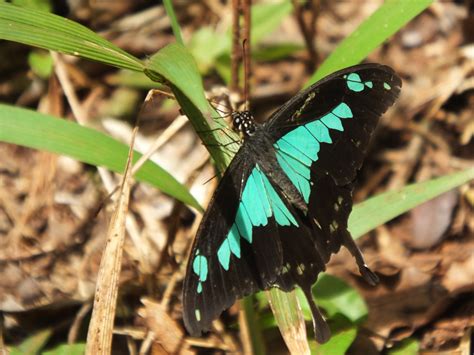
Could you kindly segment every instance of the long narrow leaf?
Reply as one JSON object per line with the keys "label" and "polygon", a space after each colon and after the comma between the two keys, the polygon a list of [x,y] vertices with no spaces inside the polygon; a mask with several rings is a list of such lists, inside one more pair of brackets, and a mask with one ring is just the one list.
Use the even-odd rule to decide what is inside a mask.
{"label": "long narrow leaf", "polygon": [[[219,171],[224,171],[233,156],[232,148],[235,152],[237,148],[228,144],[239,139],[237,134],[232,131],[226,131],[226,124],[209,104],[205,97],[202,81],[196,64],[193,58],[187,49],[179,44],[175,43],[167,46],[162,49],[149,60],[145,72],[153,80],[158,80],[165,81],[171,88],[182,109],[193,125],[196,131],[208,149],[216,163]],[[225,145],[227,146],[227,151],[220,148]],[[205,118],[211,118],[210,122]]]}
{"label": "long narrow leaf", "polygon": [[182,45],[184,44],[181,34],[181,30],[174,10],[171,0],[163,0],[163,3],[168,16],[170,18],[171,24],[172,29],[177,42]]}
{"label": "long narrow leaf", "polygon": [[[0,104],[0,141],[6,142],[69,156],[83,162],[99,166],[103,166],[113,171],[122,172],[127,156],[128,146],[98,131],[81,126],[75,123],[21,108]],[[183,185],[176,181],[172,175],[153,162],[149,161],[137,172],[136,179],[149,183],[169,195],[189,205],[201,210],[200,205]],[[135,153],[134,162],[142,155]]]}
{"label": "long narrow leaf", "polygon": [[349,218],[349,229],[352,235],[355,239],[396,217],[425,202],[474,179],[474,167],[460,172],[423,182],[412,184],[395,191],[386,192],[365,201],[356,205]]}
{"label": "long narrow leaf", "polygon": [[401,0],[387,0],[349,36],[342,41],[308,81],[307,86],[335,71],[358,63],[362,60],[375,49],[431,4],[434,0],[417,0],[413,1]]}
{"label": "long narrow leaf", "polygon": [[0,39],[14,41],[67,54],[83,57],[111,65],[116,67],[138,71],[142,71],[144,67],[143,63],[138,59],[124,51],[80,24],[50,13],[29,8],[19,7],[8,3],[0,2]]}

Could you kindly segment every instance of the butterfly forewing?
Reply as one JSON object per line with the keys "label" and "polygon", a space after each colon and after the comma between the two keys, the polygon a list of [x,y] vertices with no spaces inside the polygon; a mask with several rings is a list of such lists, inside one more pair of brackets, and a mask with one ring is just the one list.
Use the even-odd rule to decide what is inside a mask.
{"label": "butterfly forewing", "polygon": [[[322,243],[332,253],[338,252],[341,245],[345,245],[355,257],[361,271],[370,283],[374,283],[376,277],[367,268],[358,249],[347,231],[347,222],[352,206],[352,183],[362,163],[371,136],[379,118],[394,102],[400,91],[401,82],[390,67],[374,64],[368,64],[349,68],[333,74],[305,90],[274,113],[265,126],[275,140],[274,146],[280,165],[308,204],[308,220],[315,223],[313,236],[316,240],[319,248]],[[307,289],[310,285],[299,284]]]}

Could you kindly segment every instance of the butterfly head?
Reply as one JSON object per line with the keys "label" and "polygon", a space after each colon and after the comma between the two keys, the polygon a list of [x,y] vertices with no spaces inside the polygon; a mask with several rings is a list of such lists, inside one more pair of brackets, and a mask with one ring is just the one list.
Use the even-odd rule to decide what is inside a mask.
{"label": "butterfly head", "polygon": [[252,115],[248,110],[243,111],[236,111],[232,113],[232,123],[234,128],[243,134],[244,137],[253,135],[256,129],[256,125]]}

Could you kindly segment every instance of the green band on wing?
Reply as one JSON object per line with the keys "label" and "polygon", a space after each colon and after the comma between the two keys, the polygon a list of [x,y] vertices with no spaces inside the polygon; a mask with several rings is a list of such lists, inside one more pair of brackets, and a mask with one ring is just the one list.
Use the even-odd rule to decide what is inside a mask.
{"label": "green band on wing", "polygon": [[[329,133],[330,129],[341,131],[345,130],[341,120],[354,117],[351,109],[346,103],[342,102],[328,113],[319,119],[298,127],[280,138],[275,144],[277,160],[282,169],[301,194],[305,202],[308,203],[311,191],[310,181],[311,169],[311,164],[318,160],[318,154],[320,150],[320,143],[326,143],[331,144],[332,140]],[[359,79],[361,78],[356,74]]]}
{"label": "green band on wing", "polygon": [[230,266],[230,260],[232,254],[238,258],[241,258],[241,250],[240,239],[244,238],[247,242],[252,243],[252,231],[253,227],[268,225],[268,218],[274,216],[276,221],[279,225],[286,226],[293,225],[298,226],[297,222],[275,190],[266,176],[257,165],[252,171],[248,178],[242,194],[241,201],[238,208],[235,221],[225,239],[224,239],[217,252],[217,256],[220,264],[227,271]]}
{"label": "green band on wing", "polygon": [[347,85],[349,89],[355,92],[360,92],[364,90],[366,86],[367,87],[371,89],[373,88],[373,82],[371,81],[362,82],[361,78],[360,78],[359,74],[355,73],[351,73],[343,77],[346,79]]}
{"label": "green band on wing", "polygon": [[197,292],[200,293],[202,292],[202,282],[206,281],[207,280],[208,270],[208,265],[207,258],[204,256],[199,254],[199,250],[197,250],[196,255],[193,261],[193,269],[194,273],[198,276],[199,280],[199,282],[197,288]]}
{"label": "green band on wing", "polygon": [[[220,264],[225,270],[229,270],[231,255],[241,258],[241,250],[240,239],[244,238],[247,242],[252,243],[252,231],[254,227],[267,226],[269,217],[274,216],[276,223],[282,226],[299,225],[294,217],[283,202],[266,176],[257,165],[252,171],[247,180],[244,188],[234,222],[228,234],[217,251],[217,256]],[[343,131],[342,119],[353,118],[353,114],[350,108],[346,103],[342,102],[328,113],[319,119],[296,128],[282,137],[274,144],[277,160],[283,170],[301,194],[304,200],[308,203],[311,191],[310,180],[312,162],[317,161],[321,143],[331,144],[332,140],[329,133],[329,129]],[[361,78],[349,74],[346,80]],[[200,276],[201,281],[201,274],[195,271]],[[195,264],[198,256],[195,257]]]}

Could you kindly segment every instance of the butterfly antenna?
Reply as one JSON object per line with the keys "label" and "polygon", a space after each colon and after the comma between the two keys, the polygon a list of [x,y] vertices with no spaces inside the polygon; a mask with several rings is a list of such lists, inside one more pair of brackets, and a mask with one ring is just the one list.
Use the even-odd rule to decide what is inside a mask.
{"label": "butterfly antenna", "polygon": [[313,322],[314,332],[316,341],[321,344],[325,343],[331,338],[331,333],[328,325],[322,316],[317,306],[314,301],[311,291],[311,286],[307,287],[301,287],[302,290],[306,298],[311,310]]}
{"label": "butterfly antenna", "polygon": [[212,181],[213,180],[218,177],[222,177],[221,176],[220,174],[216,174],[214,175],[203,183],[203,185],[205,185]]}

